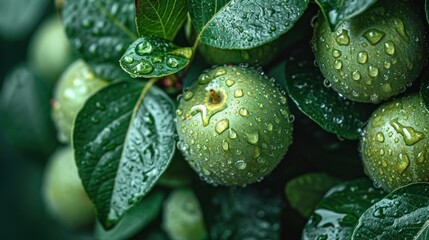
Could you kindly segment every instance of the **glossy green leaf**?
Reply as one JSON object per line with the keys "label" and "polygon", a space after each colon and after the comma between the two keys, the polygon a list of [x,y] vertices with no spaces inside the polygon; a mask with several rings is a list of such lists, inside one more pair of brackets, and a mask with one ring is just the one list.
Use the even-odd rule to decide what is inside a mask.
{"label": "glossy green leaf", "polygon": [[288,182],[285,189],[285,193],[288,200],[292,207],[298,211],[302,216],[307,217],[312,213],[315,207],[319,202],[322,198],[326,192],[339,182],[339,179],[323,173],[309,173],[295,178]]}
{"label": "glossy green leaf", "polygon": [[155,36],[172,41],[181,27],[182,27],[186,19],[187,13],[187,0],[135,0],[136,8],[136,19],[137,31],[139,36]]}
{"label": "glossy green leaf", "polygon": [[105,87],[89,99],[79,113],[75,121],[73,136],[73,146],[75,150],[75,157],[82,182],[89,196],[96,208],[99,221],[107,229],[112,228],[127,211],[139,202],[141,198],[147,194],[167,167],[174,153],[175,143],[174,104],[164,92],[154,86],[146,92],[141,92],[145,84],[134,82],[123,82]]}
{"label": "glossy green leaf", "polygon": [[308,5],[309,0],[274,0],[268,1],[250,0],[246,1],[240,0],[221,0],[217,1],[207,0],[189,0],[189,12],[194,26],[198,34],[197,40],[205,44],[215,47],[227,49],[248,49],[256,47],[272,41],[278,38],[292,28],[297,20],[301,17]]}
{"label": "glossy green leaf", "polygon": [[95,231],[95,238],[99,240],[124,240],[129,239],[143,229],[159,215],[161,211],[162,205],[164,198],[164,194],[161,192],[155,192],[146,196],[139,204],[132,208],[126,213],[118,224],[112,229],[107,231],[98,223],[97,223]]}
{"label": "glossy green leaf", "polygon": [[135,9],[133,0],[67,0],[63,10],[63,17],[66,33],[70,40],[71,46],[79,52],[81,56],[93,69],[100,78],[107,80],[114,80],[123,79],[126,75],[119,66],[118,62],[128,46],[137,38],[136,34],[134,13]]}
{"label": "glossy green leaf", "polygon": [[366,105],[354,102],[346,99],[340,95],[328,85],[329,82],[325,80],[318,68],[314,66],[312,58],[299,56],[299,59],[291,58],[286,63],[286,78],[287,92],[299,109],[306,115],[327,131],[338,135],[343,138],[353,140],[358,139],[365,123],[371,114]]}
{"label": "glossy green leaf", "polygon": [[426,108],[429,112],[429,69],[426,69],[423,74],[421,83],[420,88],[420,95],[422,98],[424,103],[425,103]]}
{"label": "glossy green leaf", "polygon": [[393,239],[409,240],[424,239],[423,236],[427,236],[429,225],[429,183],[415,183],[397,189],[372,206],[361,216],[357,225],[353,233],[352,239],[358,240],[363,239],[378,239],[382,240]]}
{"label": "glossy green leaf", "polygon": [[340,23],[344,21],[360,14],[375,3],[378,1],[376,0],[314,0],[319,5],[324,16],[328,21],[332,30],[334,30]]}
{"label": "glossy green leaf", "polygon": [[251,185],[245,188],[208,188],[209,192],[201,194],[200,198],[200,202],[202,206],[206,224],[209,232],[209,239],[230,239],[234,240],[247,239],[265,239],[276,240],[280,239],[280,231],[281,207],[282,207],[280,194],[274,192],[273,188],[266,186],[262,187],[255,185]]}
{"label": "glossy green leaf", "polygon": [[[367,179],[362,179],[338,184],[326,193],[324,197],[317,206],[304,228],[302,239],[307,240],[321,239],[328,240],[349,240],[353,232],[354,227],[358,221],[360,216],[373,204],[383,198],[387,194],[382,190],[373,188],[373,182]],[[374,239],[372,238],[360,238],[363,239]]]}
{"label": "glossy green leaf", "polygon": [[189,64],[193,51],[190,47],[181,48],[169,41],[161,38],[150,36],[145,37],[141,37],[131,44],[123,56],[120,60],[120,65],[124,71],[131,75],[130,76],[135,78],[138,77],[147,78],[167,76],[177,72],[181,70]]}
{"label": "glossy green leaf", "polygon": [[429,24],[429,1],[427,0],[425,0],[425,7],[426,19]]}
{"label": "glossy green leaf", "polygon": [[51,110],[50,105],[50,91],[43,81],[35,76],[34,72],[25,65],[20,65],[11,71],[6,77],[0,92],[0,125],[2,134],[13,148],[28,156],[47,158],[54,150],[58,143],[56,139],[55,129],[50,117]]}

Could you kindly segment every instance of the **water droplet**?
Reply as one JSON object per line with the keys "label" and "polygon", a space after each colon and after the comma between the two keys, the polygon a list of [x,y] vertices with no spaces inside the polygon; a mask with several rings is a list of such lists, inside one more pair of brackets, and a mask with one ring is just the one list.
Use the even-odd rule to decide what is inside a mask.
{"label": "water droplet", "polygon": [[239,90],[235,90],[234,95],[234,97],[239,98],[243,96],[243,94],[244,96],[243,89],[237,89]]}
{"label": "water droplet", "polygon": [[132,56],[128,55],[124,57],[123,60],[124,62],[128,63],[132,63],[134,60]]}
{"label": "water droplet", "polygon": [[237,134],[235,130],[231,129],[230,130],[228,134],[228,137],[231,139],[236,139],[237,138]]}
{"label": "water droplet", "polygon": [[223,119],[219,121],[218,121],[215,126],[215,131],[219,134],[220,134],[225,131],[225,130],[229,128],[229,120],[227,119]]}
{"label": "water droplet", "polygon": [[381,208],[377,208],[373,213],[373,216],[377,218],[383,218],[384,216],[384,208],[380,207]]}
{"label": "water droplet", "polygon": [[336,40],[339,45],[341,45],[345,46],[349,45],[350,41],[350,39],[348,35],[348,31],[347,30],[343,30],[340,35],[337,36]]}
{"label": "water droplet", "polygon": [[421,132],[417,131],[413,128],[408,126],[408,127],[401,124],[400,124],[398,119],[392,119],[394,120],[390,121],[390,125],[394,128],[397,133],[401,134],[404,139],[404,142],[409,146],[413,145],[418,142],[424,138],[424,134]]}
{"label": "water droplet", "polygon": [[380,97],[376,94],[372,94],[371,96],[370,94],[370,101],[373,103],[378,103],[380,101]]}
{"label": "water droplet", "polygon": [[389,41],[384,44],[384,48],[385,52],[389,55],[394,55],[395,51],[395,46],[393,42],[391,41]]}
{"label": "water droplet", "polygon": [[388,92],[387,93],[392,91],[392,88],[390,83],[386,83],[382,85],[382,89],[384,92]]}
{"label": "water droplet", "polygon": [[183,114],[183,110],[179,108],[176,110],[176,115],[181,116]]}
{"label": "water droplet", "polygon": [[428,150],[424,149],[418,153],[416,157],[417,158],[417,162],[419,163],[423,163],[424,162],[426,157],[427,151]]}
{"label": "water droplet", "polygon": [[341,56],[342,54],[342,52],[340,50],[334,49],[332,53],[333,57],[337,58]]}
{"label": "water droplet", "polygon": [[209,83],[211,80],[210,76],[204,73],[200,75],[198,79],[198,83],[202,85]]}
{"label": "water droplet", "polygon": [[384,134],[381,132],[377,132],[376,136],[376,140],[381,143],[385,142],[384,141]]}
{"label": "water droplet", "polygon": [[358,71],[354,71],[352,74],[352,79],[356,81],[360,80],[361,76],[359,72]]}
{"label": "water droplet", "polygon": [[253,156],[254,158],[258,158],[261,154],[260,148],[259,147],[255,147],[253,150]]}
{"label": "water droplet", "polygon": [[371,45],[374,45],[381,41],[384,38],[385,34],[385,33],[379,30],[375,29],[371,29],[367,31],[363,34],[364,39],[365,37]]}
{"label": "water droplet", "polygon": [[171,58],[171,57],[167,59],[166,64],[168,66],[172,68],[174,68],[178,67],[179,63],[179,61],[175,58]]}
{"label": "water droplet", "polygon": [[105,110],[106,109],[105,105],[100,102],[96,102],[96,107],[101,110]]}
{"label": "water droplet", "polygon": [[401,173],[401,174],[408,168],[410,161],[408,155],[404,153],[400,153],[398,159],[397,170],[398,168],[399,173]]}
{"label": "water droplet", "polygon": [[407,34],[405,30],[404,24],[401,19],[397,18],[395,18],[394,21],[394,25],[395,29],[401,37],[405,39],[407,41],[409,40],[409,36]]}
{"label": "water droplet", "polygon": [[333,65],[335,69],[340,70],[342,67],[342,61],[340,60],[335,60],[334,63],[334,65]]}
{"label": "water droplet", "polygon": [[146,74],[148,74],[152,72],[154,68],[153,67],[150,63],[146,61],[143,61],[141,62],[135,66],[135,73]]}
{"label": "water droplet", "polygon": [[368,72],[369,76],[373,77],[377,77],[379,72],[379,69],[377,67],[373,66],[369,66],[368,68]]}
{"label": "water droplet", "polygon": [[246,139],[248,143],[252,144],[256,144],[259,140],[259,133],[257,132],[252,132],[244,134],[246,135]]}
{"label": "water droplet", "polygon": [[161,63],[163,61],[161,57],[156,56],[151,59],[153,63]]}
{"label": "water droplet", "polygon": [[183,96],[184,96],[184,100],[188,101],[189,100],[194,96],[193,92],[191,91],[186,91]]}
{"label": "water droplet", "polygon": [[358,63],[363,64],[365,64],[367,62],[368,58],[368,53],[364,51],[358,53],[358,57],[357,59]]}
{"label": "water droplet", "polygon": [[91,117],[91,122],[95,124],[98,124],[100,121],[100,119],[96,117],[92,116],[94,117]]}
{"label": "water droplet", "polygon": [[229,87],[233,86],[235,83],[235,81],[233,80],[228,79],[226,82],[226,85]]}
{"label": "water droplet", "polygon": [[226,74],[228,72],[223,68],[218,68],[214,74],[213,76],[214,78],[222,76]]}
{"label": "water droplet", "polygon": [[242,160],[238,160],[235,164],[236,168],[240,170],[244,170],[247,166],[246,162]]}
{"label": "water droplet", "polygon": [[138,44],[137,45],[135,49],[136,53],[141,56],[147,54],[151,53],[153,48],[152,46],[149,42],[145,41],[143,42],[142,42]]}
{"label": "water droplet", "polygon": [[239,113],[241,116],[246,117],[248,116],[248,110],[244,108],[241,108],[239,111]]}
{"label": "water droplet", "polygon": [[384,67],[385,69],[389,69],[391,67],[391,63],[387,61],[384,62]]}
{"label": "water droplet", "polygon": [[223,140],[222,145],[222,149],[226,151],[229,150],[229,143],[225,140]]}

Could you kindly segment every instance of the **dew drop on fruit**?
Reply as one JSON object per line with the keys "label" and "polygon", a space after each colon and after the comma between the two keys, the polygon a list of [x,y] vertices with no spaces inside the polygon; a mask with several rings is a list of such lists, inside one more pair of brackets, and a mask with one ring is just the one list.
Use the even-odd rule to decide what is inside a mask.
{"label": "dew drop on fruit", "polygon": [[246,162],[242,160],[238,160],[235,164],[236,168],[240,170],[244,170],[247,166]]}
{"label": "dew drop on fruit", "polygon": [[151,53],[153,48],[151,44],[149,42],[145,41],[140,43],[135,47],[135,52],[139,55],[141,56],[147,54]]}
{"label": "dew drop on fruit", "polygon": [[397,168],[399,172],[399,173],[403,173],[408,167],[410,163],[410,161],[408,155],[405,153],[400,153],[398,157],[398,161]]}
{"label": "dew drop on fruit", "polygon": [[216,72],[214,74],[215,79],[217,77],[219,77],[225,75],[227,73],[225,69],[223,68],[218,68]]}
{"label": "dew drop on fruit", "polygon": [[381,132],[377,132],[376,135],[375,139],[377,139],[375,140],[381,143],[385,142],[384,141],[384,134]]}
{"label": "dew drop on fruit", "polygon": [[259,147],[255,147],[253,150],[253,156],[255,159],[259,157],[261,155],[261,151]]}
{"label": "dew drop on fruit", "polygon": [[233,80],[228,79],[226,82],[226,85],[229,87],[233,86],[235,83],[235,81]]}
{"label": "dew drop on fruit", "polygon": [[235,130],[231,129],[228,134],[228,137],[231,139],[236,139],[237,138],[237,134]]}
{"label": "dew drop on fruit", "polygon": [[179,109],[176,110],[176,114],[177,116],[181,116],[183,114],[183,110],[179,108]]}
{"label": "dew drop on fruit", "polygon": [[218,121],[215,126],[215,131],[219,134],[220,134],[225,131],[225,130],[229,128],[229,120],[227,119],[223,119],[219,121]]}
{"label": "dew drop on fruit", "polygon": [[332,53],[332,56],[336,58],[340,57],[342,54],[342,52],[340,50],[334,49]]}
{"label": "dew drop on fruit", "polygon": [[239,111],[239,113],[241,116],[246,117],[248,116],[248,110],[244,108],[241,108]]}
{"label": "dew drop on fruit", "polygon": [[362,51],[358,53],[358,57],[357,59],[358,63],[363,64],[365,64],[367,62],[368,58],[368,53],[366,51]]}
{"label": "dew drop on fruit", "polygon": [[186,91],[183,96],[184,96],[184,100],[187,101],[191,99],[194,95],[193,92],[189,91]]}
{"label": "dew drop on fruit", "polygon": [[259,133],[257,132],[251,132],[244,134],[246,135],[246,139],[248,143],[252,144],[256,144],[259,140]]}
{"label": "dew drop on fruit", "polygon": [[352,74],[352,79],[356,81],[360,80],[361,76],[359,72],[358,71],[354,71]]}
{"label": "dew drop on fruit", "polygon": [[341,33],[341,34],[337,36],[336,40],[339,45],[341,45],[346,46],[350,44],[350,39],[348,35],[348,31],[344,29]]}
{"label": "dew drop on fruit", "polygon": [[421,150],[423,151],[418,152],[416,158],[418,163],[422,163],[424,162],[426,157],[427,151],[426,149]]}
{"label": "dew drop on fruit", "polygon": [[385,215],[384,210],[385,209],[381,207],[377,209],[373,212],[373,216],[377,218],[383,218]]}
{"label": "dew drop on fruit", "polygon": [[334,65],[333,65],[335,69],[340,70],[342,67],[342,61],[340,60],[335,60],[334,63]]}
{"label": "dew drop on fruit", "polygon": [[243,89],[237,89],[239,90],[235,90],[234,95],[234,97],[239,98],[243,96],[243,94],[244,96]]}
{"label": "dew drop on fruit", "polygon": [[331,84],[329,80],[328,79],[324,79],[323,84],[325,87],[330,88],[331,86]]}
{"label": "dew drop on fruit", "polygon": [[200,75],[198,79],[198,83],[202,85],[209,83],[211,80],[211,78],[206,74],[204,73]]}
{"label": "dew drop on fruit", "polygon": [[363,36],[371,45],[375,45],[381,41],[384,38],[385,34],[385,33],[379,30],[375,29],[371,29],[367,31],[363,34]]}
{"label": "dew drop on fruit", "polygon": [[399,35],[407,41],[409,40],[409,37],[405,30],[405,28],[404,24],[402,20],[398,18],[395,18],[393,22],[394,22],[394,26],[396,31],[397,31]]}
{"label": "dew drop on fruit", "polygon": [[379,73],[379,69],[377,67],[373,66],[369,66],[368,69],[368,73],[370,77],[377,77]]}
{"label": "dew drop on fruit", "polygon": [[404,143],[405,142],[407,146],[409,146],[413,145],[418,142],[424,138],[424,134],[421,132],[417,131],[413,128],[408,126],[408,127],[401,124],[400,124],[398,119],[394,119],[390,121],[390,124],[395,130],[398,134],[401,134],[404,139]]}
{"label": "dew drop on fruit", "polygon": [[395,46],[393,42],[391,41],[387,41],[384,45],[384,49],[387,54],[390,55],[394,55],[395,51]]}
{"label": "dew drop on fruit", "polygon": [[387,93],[392,91],[392,88],[390,83],[386,83],[382,85],[382,90]]}
{"label": "dew drop on fruit", "polygon": [[372,94],[370,97],[370,101],[373,103],[378,103],[380,101],[380,97],[376,94]]}
{"label": "dew drop on fruit", "polygon": [[223,140],[222,145],[222,149],[226,151],[229,150],[229,143],[225,140]]}

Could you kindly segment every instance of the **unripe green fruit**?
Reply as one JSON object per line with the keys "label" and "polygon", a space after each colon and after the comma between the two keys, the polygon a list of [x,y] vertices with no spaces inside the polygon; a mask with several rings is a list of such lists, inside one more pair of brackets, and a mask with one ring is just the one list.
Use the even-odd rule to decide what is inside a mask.
{"label": "unripe green fruit", "polygon": [[45,20],[37,30],[30,43],[29,52],[29,61],[32,67],[34,67],[36,71],[49,81],[50,85],[53,85],[60,75],[73,60],[73,54],[67,37],[64,31],[64,28],[60,18],[56,16],[52,16]]}
{"label": "unripe green fruit", "polygon": [[260,180],[274,169],[283,157],[291,143],[292,129],[292,124],[289,119],[289,111],[286,99],[274,83],[259,71],[241,66],[225,66],[215,68],[201,75],[198,80],[185,91],[177,109],[177,128],[180,141],[178,146],[193,169],[205,180],[210,183],[224,185],[243,185],[253,183]]}
{"label": "unripe green fruit", "polygon": [[86,63],[81,60],[79,60],[70,65],[69,67],[63,74],[57,84],[53,103],[52,116],[58,129],[58,137],[61,142],[70,142],[74,120],[78,112],[83,106],[86,100],[93,94],[108,84],[107,82],[96,77],[93,72]]}
{"label": "unripe green fruit", "polygon": [[202,240],[207,238],[207,232],[204,223],[204,221],[200,205],[198,200],[194,193],[189,189],[179,189],[181,190],[176,190],[170,194],[164,205],[162,227],[172,240]]}
{"label": "unripe green fruit", "polygon": [[366,173],[379,185],[381,185],[386,191],[391,191],[398,187],[414,182],[425,181],[429,181],[429,111],[426,109],[422,100],[419,96],[413,95],[389,102],[379,107],[371,116],[361,139],[361,152]]}
{"label": "unripe green fruit", "polygon": [[404,91],[416,78],[427,63],[427,37],[423,20],[414,6],[407,1],[399,0],[390,1],[386,0],[380,0],[373,6],[360,15],[342,23],[335,31],[331,32],[327,21],[323,16],[319,16],[315,27],[312,45],[318,65],[323,74],[331,83],[333,88],[345,97],[354,101],[378,103]]}
{"label": "unripe green fruit", "polygon": [[70,147],[67,147],[56,151],[50,159],[44,176],[43,187],[43,196],[45,204],[51,215],[60,221],[62,224],[71,229],[78,229],[86,226],[92,223],[95,215],[95,211],[91,202],[86,194],[79,177],[78,172],[74,158],[73,151]]}

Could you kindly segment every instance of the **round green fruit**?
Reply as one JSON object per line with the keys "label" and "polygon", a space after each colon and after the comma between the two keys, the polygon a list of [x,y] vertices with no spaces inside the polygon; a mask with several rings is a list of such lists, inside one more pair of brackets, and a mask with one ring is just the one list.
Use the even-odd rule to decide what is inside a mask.
{"label": "round green fruit", "polygon": [[414,182],[425,181],[429,181],[429,112],[426,108],[421,98],[417,95],[413,95],[386,103],[379,107],[372,115],[361,138],[361,150],[365,171],[374,182],[382,187],[387,191],[391,191],[398,187]]}
{"label": "round green fruit", "polygon": [[164,204],[162,227],[172,240],[200,240],[207,239],[207,232],[204,224],[204,220],[199,201],[191,189],[180,189],[172,192]]}
{"label": "round green fruit", "polygon": [[93,94],[108,84],[107,82],[96,77],[93,72],[85,62],[81,60],[77,60],[64,72],[57,84],[54,99],[53,101],[52,116],[58,129],[58,137],[61,142],[70,142],[72,133],[72,129],[75,117],[88,98]]}
{"label": "round green fruit", "polygon": [[217,185],[244,185],[259,181],[273,170],[284,156],[292,140],[292,125],[286,99],[274,83],[258,70],[241,66],[224,66],[212,69],[200,75],[199,79],[191,85],[189,89],[185,89],[177,110],[177,127],[179,138],[178,146],[193,169],[207,182]]}
{"label": "round green fruit", "polygon": [[378,103],[402,92],[415,80],[427,62],[427,37],[423,20],[416,8],[407,1],[401,0],[390,1],[386,0],[380,0],[363,13],[340,24],[336,30],[332,32],[327,21],[323,16],[319,16],[315,26],[312,45],[318,65],[325,78],[329,80],[336,91],[345,97],[354,101]]}
{"label": "round green fruit", "polygon": [[73,54],[67,37],[64,31],[64,28],[60,18],[56,16],[52,16],[45,20],[37,30],[30,43],[29,52],[29,61],[32,67],[34,67],[36,71],[48,80],[51,86],[55,83],[60,75],[73,60]]}
{"label": "round green fruit", "polygon": [[67,147],[56,151],[50,159],[44,176],[43,187],[43,196],[45,204],[51,215],[60,221],[62,224],[71,229],[78,229],[87,226],[93,222],[95,214],[95,210],[84,189],[80,180],[74,158],[73,151],[70,147]]}

